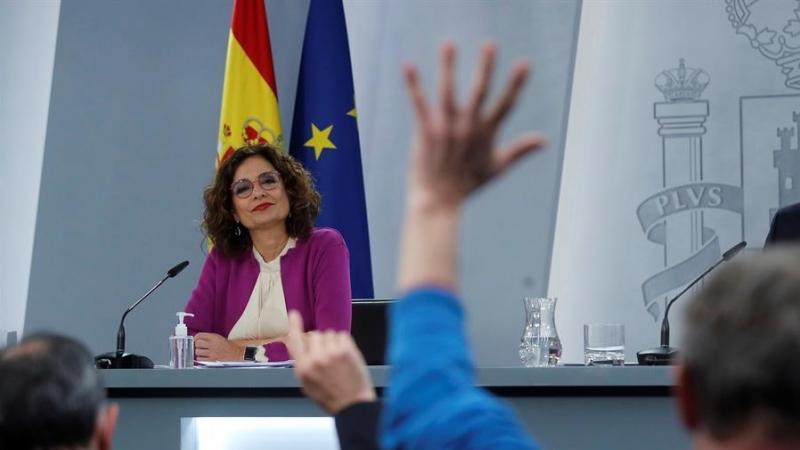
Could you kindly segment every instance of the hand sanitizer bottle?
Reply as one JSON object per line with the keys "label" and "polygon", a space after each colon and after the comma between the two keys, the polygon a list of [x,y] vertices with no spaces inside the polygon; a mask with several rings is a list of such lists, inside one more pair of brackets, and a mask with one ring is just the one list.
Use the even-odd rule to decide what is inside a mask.
{"label": "hand sanitizer bottle", "polygon": [[194,337],[188,335],[188,331],[184,321],[185,316],[194,317],[191,313],[179,312],[175,314],[179,317],[179,322],[175,328],[174,335],[169,338],[170,346],[170,367],[174,369],[189,369],[194,367]]}

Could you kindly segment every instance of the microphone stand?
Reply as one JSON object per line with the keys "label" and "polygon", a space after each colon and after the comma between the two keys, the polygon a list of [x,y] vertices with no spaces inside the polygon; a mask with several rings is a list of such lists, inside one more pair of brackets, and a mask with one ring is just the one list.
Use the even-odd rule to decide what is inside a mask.
{"label": "microphone stand", "polygon": [[[127,315],[140,303],[165,282],[171,276],[167,275],[157,284],[152,288],[143,296],[128,308],[124,313],[122,317],[118,328],[115,366],[118,369],[122,368],[122,362],[125,351],[125,342],[126,334],[124,326],[124,321]],[[130,355],[131,359],[140,358],[147,358],[139,355]],[[145,361],[139,360],[140,363]],[[151,360],[149,364],[153,364]]]}
{"label": "microphone stand", "polygon": [[154,363],[148,357],[141,355],[125,353],[125,334],[124,321],[128,314],[145,299],[163,284],[168,279],[174,277],[189,265],[189,261],[183,261],[169,270],[166,276],[127,309],[122,316],[118,329],[117,338],[116,351],[102,354],[95,357],[95,364],[97,368],[105,369],[154,368]]}
{"label": "microphone stand", "polygon": [[668,365],[677,358],[677,349],[670,346],[670,327],[668,317],[672,304],[696,284],[723,262],[728,261],[738,254],[746,245],[746,241],[742,241],[724,253],[718,261],[704,271],[668,302],[665,311],[661,329],[660,342],[660,346],[637,352],[637,360],[640,365]]}

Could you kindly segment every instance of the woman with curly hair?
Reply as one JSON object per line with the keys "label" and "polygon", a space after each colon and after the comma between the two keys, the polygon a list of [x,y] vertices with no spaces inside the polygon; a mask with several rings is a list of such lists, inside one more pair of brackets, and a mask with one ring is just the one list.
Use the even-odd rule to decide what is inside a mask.
{"label": "woman with curly hair", "polygon": [[213,245],[185,311],[195,315],[185,319],[191,334],[195,335],[195,356],[200,361],[287,360],[288,356],[283,341],[288,331],[287,310],[298,310],[303,317],[306,330],[324,330],[349,331],[351,322],[351,294],[348,250],[340,233],[333,229],[312,227],[322,202],[310,175],[299,163],[270,144],[259,144],[240,148],[221,164],[213,182],[204,192],[205,210],[202,225]]}

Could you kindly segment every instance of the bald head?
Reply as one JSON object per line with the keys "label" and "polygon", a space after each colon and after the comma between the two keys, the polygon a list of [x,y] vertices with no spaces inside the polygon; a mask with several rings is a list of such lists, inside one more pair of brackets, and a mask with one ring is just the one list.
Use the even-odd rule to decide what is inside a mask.
{"label": "bald head", "polygon": [[92,356],[83,345],[70,338],[52,335],[38,334],[26,338],[18,346],[7,349],[0,354],[0,448],[26,449],[79,448],[84,447],[92,440],[99,414],[103,408],[106,400],[105,390],[94,368]]}

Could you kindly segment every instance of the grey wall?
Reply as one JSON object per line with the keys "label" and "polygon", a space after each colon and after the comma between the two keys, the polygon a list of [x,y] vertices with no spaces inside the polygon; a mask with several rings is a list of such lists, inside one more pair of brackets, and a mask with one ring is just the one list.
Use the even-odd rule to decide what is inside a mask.
{"label": "grey wall", "polygon": [[469,87],[481,43],[490,38],[501,47],[494,86],[498,91],[515,59],[522,57],[534,63],[534,75],[499,139],[505,143],[521,132],[540,129],[550,137],[549,148],[524,162],[505,178],[481,192],[468,205],[463,229],[461,274],[464,300],[469,310],[471,335],[477,358],[482,365],[518,365],[517,347],[524,322],[522,296],[546,293],[564,132],[580,1],[517,1],[473,2],[451,1],[409,1],[401,2],[349,3],[348,16],[365,172],[376,296],[392,296],[405,190],[408,147],[413,133],[412,114],[400,75],[403,62],[412,61],[421,66],[423,83],[428,93],[435,95],[439,43],[447,38],[458,44],[458,86],[464,95]]}
{"label": "grey wall", "polygon": [[77,335],[98,352],[114,349],[117,323],[123,310],[166,274],[168,268],[186,258],[193,264],[179,277],[166,284],[127,318],[127,348],[151,356],[158,364],[168,361],[167,338],[173,325],[174,312],[181,310],[198,276],[203,261],[202,236],[198,229],[202,191],[213,172],[230,13],[229,2],[115,2],[83,1],[62,4],[57,45],[25,330],[47,329]]}
{"label": "grey wall", "polygon": [[[166,339],[174,325],[174,312],[182,308],[195,283],[205,257],[198,223],[201,213],[201,191],[212,177],[231,2],[115,2],[83,1],[62,4],[26,320],[26,332],[41,328],[77,335],[97,352],[112,350],[119,314],[177,262],[188,258],[193,264],[127,318],[128,350],[148,354],[158,363],[167,360]],[[464,232],[463,293],[472,316],[471,331],[480,365],[517,365],[516,347],[523,323],[521,296],[545,293],[577,23],[580,1],[506,2],[346,2],[364,160],[376,296],[394,296],[395,263],[402,212],[407,150],[413,128],[400,77],[400,62],[411,59],[421,65],[424,83],[432,93],[437,43],[448,36],[463,49],[458,61],[462,89],[471,77],[479,43],[490,37],[502,47],[498,74],[506,73],[516,55],[535,61],[536,75],[501,137],[507,139],[523,130],[538,129],[550,135],[550,148],[522,164],[512,174],[480,194],[468,207]],[[283,126],[288,134],[308,2],[267,2]]]}

